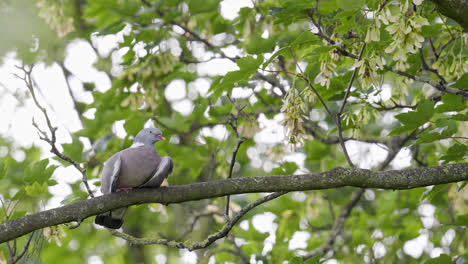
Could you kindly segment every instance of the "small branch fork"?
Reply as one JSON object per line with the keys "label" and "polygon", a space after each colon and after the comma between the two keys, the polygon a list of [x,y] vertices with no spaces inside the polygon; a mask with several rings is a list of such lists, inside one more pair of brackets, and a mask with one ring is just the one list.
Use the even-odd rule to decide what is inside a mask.
{"label": "small branch fork", "polygon": [[[13,244],[11,247],[10,242],[11,241],[6,242],[9,254],[9,263],[17,263],[24,255],[27,251],[35,231],[33,231],[30,235],[23,250],[20,254],[17,255],[17,238],[13,239]],[[23,198],[25,193],[23,193],[19,199],[14,202],[11,201],[7,203],[6,201],[4,202],[0,197],[0,201],[6,220],[8,221],[12,215],[15,209],[19,202]]]}
{"label": "small branch fork", "polygon": [[20,76],[15,74],[16,77],[24,81],[25,84],[30,92],[36,106],[40,109],[43,114],[51,135],[50,138],[46,131],[42,130],[38,125],[33,118],[33,125],[38,131],[40,139],[48,143],[51,147],[51,152],[64,161],[68,162],[74,166],[82,175],[82,180],[88,193],[90,197],[94,198],[94,195],[89,186],[87,179],[86,172],[86,168],[81,166],[70,157],[62,153],[57,149],[56,142],[56,132],[58,128],[53,126],[47,112],[45,108],[41,106],[41,105],[37,99],[34,89],[34,85],[32,77],[32,73],[34,66],[33,64],[28,68],[23,65],[22,67],[17,66],[17,68],[23,71],[24,76]]}
{"label": "small branch fork", "polygon": [[35,231],[30,234],[26,243],[22,251],[18,254],[17,249],[17,241],[15,238],[13,241],[13,247],[12,245],[11,247],[9,242],[6,243],[7,245],[8,250],[9,254],[9,263],[12,264],[18,263],[18,262],[25,254],[28,250],[31,243],[33,237],[35,233]]}
{"label": "small branch fork", "polygon": [[214,233],[209,236],[204,240],[199,242],[179,242],[167,239],[159,239],[137,238],[128,234],[119,232],[115,230],[110,230],[110,233],[115,236],[127,240],[130,244],[137,245],[149,245],[154,244],[165,245],[170,247],[182,249],[186,249],[190,251],[206,248],[212,244],[216,241],[222,238],[227,236],[230,231],[243,216],[251,210],[256,207],[264,203],[274,199],[288,192],[276,192],[263,197],[249,204],[243,208],[236,214],[231,218],[227,220],[225,225],[218,232]]}
{"label": "small branch fork", "polygon": [[[229,169],[228,179],[232,178],[233,169],[236,161],[236,157],[241,144],[245,141],[245,138],[239,136],[238,127],[238,121],[240,117],[242,110],[247,106],[245,105],[241,107],[237,106],[235,100],[233,99],[228,95],[227,94],[228,98],[229,99],[237,111],[235,116],[231,114],[231,118],[229,122],[229,124],[233,130],[235,134],[237,142],[236,146],[233,152]],[[228,220],[229,216],[230,195],[228,195],[226,199],[225,216]]]}

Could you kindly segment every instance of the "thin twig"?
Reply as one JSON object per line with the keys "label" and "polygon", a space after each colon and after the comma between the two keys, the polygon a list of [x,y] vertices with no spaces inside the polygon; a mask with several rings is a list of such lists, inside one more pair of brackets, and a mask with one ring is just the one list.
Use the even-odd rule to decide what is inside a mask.
{"label": "thin twig", "polygon": [[358,190],[348,204],[343,208],[341,213],[339,217],[335,223],[327,240],[324,246],[306,255],[303,259],[306,260],[315,256],[324,254],[331,249],[336,239],[340,234],[343,228],[346,221],[349,217],[353,208],[356,206],[365,190],[363,188]]}
{"label": "thin twig", "polygon": [[222,214],[217,212],[213,212],[209,213],[205,213],[196,215],[193,220],[188,230],[187,230],[174,240],[181,240],[184,238],[194,230],[196,225],[200,218],[205,217],[212,217],[215,215],[222,216]]}
{"label": "thin twig", "polygon": [[15,264],[16,263],[24,256],[27,251],[29,247],[33,237],[35,233],[35,231],[33,231],[30,235],[25,246],[24,247],[21,253],[16,257],[14,261],[11,262],[11,264]]}
{"label": "thin twig", "polygon": [[61,66],[62,71],[65,81],[67,88],[67,90],[73,103],[74,108],[77,113],[78,117],[82,124],[82,115],[83,113],[78,104],[78,100],[76,98],[75,94],[74,94],[70,83],[69,78],[72,74],[66,67],[63,63],[59,63],[60,68]]}
{"label": "thin twig", "polygon": [[436,49],[432,40],[432,37],[429,37],[429,41],[431,48],[432,51],[435,57],[435,61],[437,61],[439,59],[439,55],[437,51],[436,50]]}
{"label": "thin twig", "polygon": [[[237,142],[236,147],[233,152],[229,169],[228,179],[232,178],[233,169],[236,161],[236,157],[241,144],[243,143],[245,139],[239,136],[238,127],[238,122],[241,113],[246,106],[247,105],[245,105],[241,107],[237,106],[234,99],[232,99],[228,94],[227,96],[228,98],[234,106],[236,108],[237,112],[235,116],[232,116],[232,118],[229,123],[235,134]],[[225,215],[228,219],[229,217],[229,213],[230,195],[229,194],[226,198],[226,202]]]}
{"label": "thin twig", "polygon": [[81,224],[83,220],[78,220],[75,225],[74,223],[73,225],[65,223],[64,225],[69,229],[74,229],[78,228]]}
{"label": "thin twig", "polygon": [[91,190],[87,180],[86,172],[86,168],[82,168],[79,164],[70,157],[64,154],[59,151],[56,145],[56,135],[57,127],[52,126],[52,123],[45,108],[41,106],[41,105],[37,99],[34,89],[34,83],[32,77],[32,72],[34,65],[31,65],[28,70],[24,65],[20,67],[18,65],[17,68],[23,71],[24,77],[15,74],[16,77],[24,81],[27,87],[30,92],[32,97],[35,104],[41,111],[46,121],[47,126],[50,132],[50,138],[45,131],[41,130],[37,124],[33,120],[33,124],[36,128],[40,134],[40,139],[47,142],[51,147],[51,152],[61,159],[68,162],[74,166],[82,175],[82,180],[89,195],[89,196],[94,198],[94,194]]}
{"label": "thin twig", "polygon": [[[351,160],[346,147],[345,143],[343,139],[341,120],[341,115],[347,102],[348,96],[349,96],[352,85],[358,70],[358,67],[355,67],[351,78],[348,85],[343,102],[336,116],[336,124],[338,129],[338,133],[340,141],[340,144],[342,148],[347,161],[350,166],[350,167],[354,167],[354,165]],[[358,63],[361,59],[366,46],[365,42],[362,46],[359,56],[357,59]]]}
{"label": "thin twig", "polygon": [[228,219],[222,229],[215,233],[209,236],[203,241],[193,243],[181,242],[165,239],[156,239],[138,238],[125,233],[119,232],[115,230],[109,230],[111,234],[117,237],[127,240],[130,244],[137,245],[144,245],[157,244],[164,245],[175,248],[183,249],[187,249],[191,251],[208,247],[216,241],[226,236],[238,221],[248,212],[254,208],[264,203],[274,199],[288,192],[277,192],[268,195],[249,204],[243,208],[236,214],[232,218]]}
{"label": "thin twig", "polygon": [[332,221],[335,221],[335,215],[334,211],[333,206],[328,196],[329,195],[324,195],[324,197],[323,197],[327,202],[329,208],[330,214]]}
{"label": "thin twig", "polygon": [[302,75],[302,78],[307,82],[309,87],[312,89],[315,94],[319,99],[322,104],[331,118],[331,119],[335,121],[335,119],[333,115],[322,98],[318,92],[314,87],[308,78],[304,75],[303,71],[297,61],[293,53],[291,48],[289,48],[290,53],[295,63]]}
{"label": "thin twig", "polygon": [[422,48],[419,48],[419,53],[421,64],[422,71],[423,70],[428,71],[434,73],[439,79],[442,85],[448,84],[447,83],[447,82],[438,72],[438,71],[430,67],[426,62],[424,58],[424,56]]}
{"label": "thin twig", "polygon": [[[236,160],[236,156],[240,147],[244,140],[242,139],[238,139],[237,142],[236,148],[234,149],[231,160],[231,164],[230,165],[228,179],[232,178],[233,168],[235,164]],[[228,195],[227,198],[226,203],[225,214],[228,218],[229,216],[229,211],[230,195]]]}

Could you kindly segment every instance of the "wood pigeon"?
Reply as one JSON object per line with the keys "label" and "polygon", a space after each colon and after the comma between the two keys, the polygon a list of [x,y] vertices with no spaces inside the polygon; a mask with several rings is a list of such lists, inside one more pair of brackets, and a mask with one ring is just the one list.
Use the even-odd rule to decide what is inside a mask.
{"label": "wood pigeon", "polygon": [[[101,190],[104,195],[112,192],[127,191],[133,188],[147,187],[151,187],[155,188],[160,186],[165,178],[169,176],[173,169],[173,160],[168,156],[160,157],[154,147],[155,143],[164,139],[160,130],[156,128],[145,128],[137,134],[132,145],[128,148],[116,153],[105,162],[101,178]],[[95,223],[113,229],[119,229],[122,225],[124,216],[127,208],[121,208],[96,216]]]}

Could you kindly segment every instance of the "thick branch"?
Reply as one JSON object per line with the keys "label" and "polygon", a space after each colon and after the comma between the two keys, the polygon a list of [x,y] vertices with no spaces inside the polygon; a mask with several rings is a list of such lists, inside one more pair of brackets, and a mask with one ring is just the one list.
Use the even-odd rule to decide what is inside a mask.
{"label": "thick branch", "polygon": [[139,204],[154,203],[170,204],[219,197],[236,194],[262,192],[300,191],[338,188],[348,186],[367,188],[394,189],[410,189],[419,187],[463,181],[468,180],[468,163],[459,163],[434,167],[407,169],[375,172],[363,169],[347,169],[339,167],[327,172],[285,176],[273,176],[227,179],[193,184],[152,189],[143,189],[114,193],[78,202],[72,204],[10,220],[0,226],[0,244],[42,228],[80,220],[115,209]]}
{"label": "thick branch", "polygon": [[446,16],[451,18],[461,25],[466,33],[468,30],[468,1],[466,0],[431,0],[436,6],[439,11]]}

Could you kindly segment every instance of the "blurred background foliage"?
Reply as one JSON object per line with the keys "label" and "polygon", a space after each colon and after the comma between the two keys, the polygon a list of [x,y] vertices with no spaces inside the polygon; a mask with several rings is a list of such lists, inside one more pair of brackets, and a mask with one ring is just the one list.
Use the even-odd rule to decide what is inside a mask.
{"label": "blurred background foliage", "polygon": [[[93,191],[98,189],[102,163],[114,153],[131,145],[132,137],[148,122],[162,129],[167,140],[156,145],[161,155],[170,155],[176,164],[168,185],[188,184],[228,177],[232,153],[239,139],[244,140],[237,154],[233,177],[244,177],[326,171],[338,166],[348,166],[339,142],[335,117],[328,114],[308,83],[312,83],[332,113],[338,113],[355,66],[358,70],[350,97],[341,116],[342,128],[352,160],[359,167],[374,169],[397,169],[467,161],[467,138],[468,36],[453,20],[439,14],[430,1],[327,0],[317,1],[252,1],[244,5],[235,17],[228,17],[219,10],[240,5],[234,1],[130,0],[9,0],[0,2],[0,61],[11,53],[25,64],[60,65],[67,80],[76,75],[65,66],[69,45],[79,41],[87,44],[96,57],[93,66],[112,83],[107,89],[97,89],[98,83],[84,81],[70,93],[92,96],[90,103],[71,98],[82,129],[70,134],[72,141],[59,145],[62,152],[85,166]],[[324,247],[356,190],[344,189],[290,193],[252,210],[231,232],[229,236],[210,247],[193,253],[160,245],[134,246],[96,226],[88,218],[76,230],[61,226],[36,232],[32,245],[23,260],[28,263],[114,263],[219,263],[304,263],[301,257]],[[365,190],[359,203],[351,207],[344,226],[320,260],[329,263],[447,263],[467,261],[467,189],[461,183],[402,191]],[[70,165],[55,158],[45,158],[38,147],[17,145],[13,136],[0,135],[0,172],[1,222],[42,210],[52,195],[48,189],[67,174],[52,176],[57,167]],[[222,227],[225,197],[165,206],[155,204],[132,206],[122,230],[136,236],[198,241]],[[69,184],[72,191],[61,204],[88,198],[82,183],[79,179]],[[232,197],[231,211],[235,211],[263,194],[245,194]],[[204,69],[213,60],[233,68],[225,74],[216,74]],[[107,51],[100,50],[98,42],[107,36],[115,36],[119,43]],[[10,254],[5,244],[0,246],[0,262],[8,261]],[[30,97],[20,91],[14,91],[19,106]],[[115,136],[116,123],[123,124],[125,137]],[[182,99],[169,100],[168,93],[178,93]],[[365,42],[366,46],[360,62],[355,60]],[[25,237],[17,240],[19,250],[27,243]],[[182,110],[174,106],[184,100]],[[18,152],[24,153],[23,158],[15,158]],[[318,258],[307,263],[319,263]]]}

